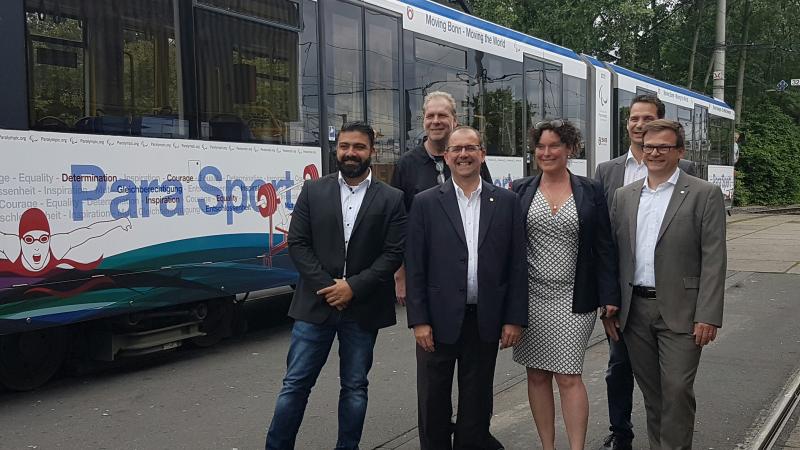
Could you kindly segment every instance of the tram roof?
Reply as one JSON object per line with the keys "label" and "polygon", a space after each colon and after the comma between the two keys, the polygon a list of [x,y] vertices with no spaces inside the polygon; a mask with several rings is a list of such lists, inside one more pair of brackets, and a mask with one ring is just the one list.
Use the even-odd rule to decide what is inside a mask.
{"label": "tram roof", "polygon": [[683,94],[718,106],[723,108],[732,110],[731,106],[724,102],[718,99],[701,94],[683,87],[677,86],[639,73],[612,63],[607,64],[618,74],[624,75],[662,88],[668,90]]}
{"label": "tram roof", "polygon": [[577,53],[568,48],[557,45],[493,23],[465,13],[444,5],[428,0],[400,0],[404,3],[427,11],[433,13],[503,36],[516,41],[525,43],[534,47],[538,48],[576,60],[580,61],[581,59]]}

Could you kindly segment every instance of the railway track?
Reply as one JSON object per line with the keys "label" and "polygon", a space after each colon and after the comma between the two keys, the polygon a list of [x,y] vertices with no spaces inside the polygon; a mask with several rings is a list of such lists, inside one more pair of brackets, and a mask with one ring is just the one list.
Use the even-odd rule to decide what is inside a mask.
{"label": "railway track", "polygon": [[784,391],[773,412],[766,421],[764,426],[753,442],[750,448],[754,450],[769,450],[775,448],[785,427],[790,421],[795,410],[800,402],[800,371],[795,373],[791,382]]}
{"label": "railway track", "polygon": [[800,215],[800,206],[796,205],[780,207],[766,207],[754,208],[746,207],[748,208],[735,209],[734,215],[738,212],[756,214],[779,214],[796,215]]}

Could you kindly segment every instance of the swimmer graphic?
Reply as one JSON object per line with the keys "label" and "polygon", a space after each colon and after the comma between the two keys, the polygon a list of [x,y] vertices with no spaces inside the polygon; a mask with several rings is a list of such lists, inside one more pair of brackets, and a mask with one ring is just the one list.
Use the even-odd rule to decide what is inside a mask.
{"label": "swimmer graphic", "polygon": [[[18,234],[11,234],[0,231],[0,272],[8,272],[25,277],[40,277],[56,269],[69,269],[90,270],[96,268],[103,259],[101,248],[97,247],[95,239],[102,237],[118,228],[124,231],[130,230],[132,226],[128,218],[97,222],[63,233],[51,233],[49,221],[44,212],[36,207],[25,211],[20,218]],[[80,246],[82,251],[80,256],[70,255]]]}

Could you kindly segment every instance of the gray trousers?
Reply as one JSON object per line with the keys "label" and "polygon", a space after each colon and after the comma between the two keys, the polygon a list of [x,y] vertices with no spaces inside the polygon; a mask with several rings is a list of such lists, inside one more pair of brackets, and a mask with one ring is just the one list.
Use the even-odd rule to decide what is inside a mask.
{"label": "gray trousers", "polygon": [[658,299],[646,299],[634,295],[631,301],[630,311],[624,332],[624,338],[627,345],[635,378],[644,396],[647,419],[647,428],[651,450],[668,450],[691,449],[696,407],[693,386],[702,349],[695,344],[693,335],[685,333],[676,333],[669,329],[660,314]]}

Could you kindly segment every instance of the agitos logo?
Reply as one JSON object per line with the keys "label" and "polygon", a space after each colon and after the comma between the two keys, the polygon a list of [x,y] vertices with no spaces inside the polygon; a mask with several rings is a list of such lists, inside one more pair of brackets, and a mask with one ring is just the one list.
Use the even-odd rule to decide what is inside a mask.
{"label": "agitos logo", "polygon": [[414,16],[414,10],[411,6],[407,7],[407,16],[409,20],[413,20]]}

